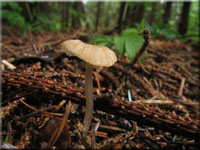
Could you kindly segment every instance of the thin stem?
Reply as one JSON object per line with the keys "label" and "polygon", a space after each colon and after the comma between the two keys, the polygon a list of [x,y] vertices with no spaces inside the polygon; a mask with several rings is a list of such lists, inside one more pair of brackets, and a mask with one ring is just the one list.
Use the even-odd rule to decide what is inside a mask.
{"label": "thin stem", "polygon": [[144,42],[141,48],[134,58],[132,62],[132,65],[134,65],[145,51],[147,48],[149,44],[150,40],[150,31],[148,29],[144,29],[143,32],[143,37],[145,41]]}
{"label": "thin stem", "polygon": [[86,110],[84,118],[84,127],[86,130],[87,132],[88,130],[92,119],[93,105],[93,87],[92,72],[92,65],[91,65],[87,63],[86,64],[86,73],[85,77],[86,85]]}

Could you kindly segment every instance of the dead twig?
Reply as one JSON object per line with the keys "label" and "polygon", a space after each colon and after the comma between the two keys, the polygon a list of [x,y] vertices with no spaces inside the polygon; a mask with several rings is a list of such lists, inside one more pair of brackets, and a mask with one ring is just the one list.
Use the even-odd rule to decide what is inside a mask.
{"label": "dead twig", "polygon": [[119,81],[115,75],[111,72],[105,69],[104,68],[101,72],[104,76],[108,77],[115,85],[116,89],[120,84]]}
{"label": "dead twig", "polygon": [[127,74],[133,78],[140,84],[145,88],[143,89],[146,89],[151,96],[153,96],[158,92],[152,87],[151,87],[147,84],[136,74],[130,70],[125,69],[122,65],[116,63],[112,66],[117,69],[118,69],[123,72]]}
{"label": "dead twig", "polygon": [[91,134],[92,134],[91,143],[92,149],[96,149],[96,140],[95,135],[99,127],[99,122],[97,123],[92,125],[92,129]]}
{"label": "dead twig", "polygon": [[67,123],[67,121],[71,108],[71,101],[69,101],[68,104],[67,108],[63,117],[63,119],[59,129],[58,130],[56,135],[54,139],[54,140],[51,141],[50,139],[50,142],[48,144],[47,148],[50,148],[51,149],[56,142],[60,136],[63,130],[63,129]]}
{"label": "dead twig", "polygon": [[97,82],[98,90],[101,91],[101,87],[99,79],[97,73],[93,72],[96,82]]}
{"label": "dead twig", "polygon": [[145,41],[142,46],[141,48],[134,58],[132,62],[132,66],[133,65],[137,62],[140,57],[145,51],[149,44],[150,40],[150,31],[148,29],[144,29],[143,32],[143,37]]}
{"label": "dead twig", "polygon": [[171,100],[154,100],[148,99],[150,100],[137,100],[136,102],[144,104],[153,104],[166,105],[171,105],[175,103]]}
{"label": "dead twig", "polygon": [[178,90],[178,96],[182,96],[184,86],[185,82],[185,78],[182,78],[180,86]]}
{"label": "dead twig", "polygon": [[4,44],[1,45],[8,50],[10,52],[17,58],[21,56],[14,51],[16,50],[14,50],[8,46],[7,46]]}
{"label": "dead twig", "polygon": [[[38,109],[34,108],[36,107],[31,106],[25,102],[24,101],[25,98],[22,98],[18,101],[20,102],[26,106],[27,107],[33,110],[34,111],[38,111]],[[63,114],[58,113],[54,113],[46,112],[42,111],[41,113],[43,114],[55,116],[63,116]]]}
{"label": "dead twig", "polygon": [[10,63],[6,60],[2,60],[1,62],[5,65],[12,70],[16,69],[16,67],[12,64]]}

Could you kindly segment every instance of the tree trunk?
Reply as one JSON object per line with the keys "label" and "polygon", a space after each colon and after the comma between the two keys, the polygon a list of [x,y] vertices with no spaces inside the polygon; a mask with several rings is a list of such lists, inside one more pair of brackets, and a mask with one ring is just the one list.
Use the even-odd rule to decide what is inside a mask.
{"label": "tree trunk", "polygon": [[[130,24],[131,18],[130,20],[132,12],[131,9],[131,7],[126,4],[128,6],[125,6],[125,10],[126,9],[125,12],[126,10],[124,17],[123,24],[122,30],[123,29],[124,29]],[[127,7],[128,8],[126,8],[126,7]]]}
{"label": "tree trunk", "polygon": [[105,27],[107,28],[109,25],[110,16],[109,15],[109,11],[111,6],[111,2],[108,2],[108,5],[106,9],[108,10],[106,10],[106,14]]}
{"label": "tree trunk", "polygon": [[187,31],[188,26],[189,14],[191,2],[184,2],[183,5],[182,10],[182,14],[180,22],[178,27],[178,31],[181,35],[185,35]]}
{"label": "tree trunk", "polygon": [[137,6],[137,8],[136,11],[137,9],[135,16],[134,14],[135,19],[135,23],[136,23],[140,24],[144,16],[145,8],[145,4],[143,3],[144,4],[139,4],[141,5]]}
{"label": "tree trunk", "polygon": [[98,2],[97,5],[96,19],[95,24],[95,29],[97,32],[98,29],[100,17],[101,8],[102,2]]}
{"label": "tree trunk", "polygon": [[72,27],[75,29],[77,29],[81,27],[81,16],[79,15],[80,13],[85,14],[84,7],[83,3],[81,2],[74,2],[73,8],[75,12],[76,10],[77,15],[76,13],[73,17],[72,15]]}
{"label": "tree trunk", "polygon": [[70,2],[60,2],[60,6],[61,10],[60,8],[61,19],[62,23],[61,21],[62,27],[63,30],[65,28],[68,27],[69,19],[69,14]]}
{"label": "tree trunk", "polygon": [[172,2],[167,2],[165,6],[165,10],[163,16],[163,22],[164,24],[168,24],[168,22],[170,18],[172,5]]}
{"label": "tree trunk", "polygon": [[118,22],[118,27],[117,28],[118,32],[121,32],[124,22],[123,21],[123,16],[125,8],[126,2],[121,2],[120,5],[119,13]]}
{"label": "tree trunk", "polygon": [[141,20],[143,19],[145,7],[144,3],[138,3],[134,6],[128,6],[128,8],[126,18],[125,25],[130,27],[134,27],[137,25],[135,24],[140,24]]}
{"label": "tree trunk", "polygon": [[31,23],[33,23],[37,17],[38,16],[34,15],[34,12],[50,12],[51,10],[51,9],[48,4],[49,3],[41,2],[30,3],[28,2],[18,2],[18,5],[22,8],[22,12],[21,12],[24,17],[26,22]]}
{"label": "tree trunk", "polygon": [[28,13],[27,7],[28,3],[27,5],[28,2],[17,2],[20,7],[22,8],[22,12],[21,13],[24,17],[26,22],[30,22],[29,23],[31,22],[30,13],[29,11]]}

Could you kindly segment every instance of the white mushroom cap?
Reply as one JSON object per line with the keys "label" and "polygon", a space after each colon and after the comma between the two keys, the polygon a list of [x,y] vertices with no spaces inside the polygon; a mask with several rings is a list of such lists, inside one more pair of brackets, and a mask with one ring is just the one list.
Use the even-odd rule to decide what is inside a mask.
{"label": "white mushroom cap", "polygon": [[104,66],[108,67],[113,65],[117,60],[117,58],[114,52],[108,48],[104,46],[93,45],[91,44],[87,44],[79,40],[66,40],[68,41],[64,41],[61,45],[63,49],[67,52],[65,53],[76,56],[88,63],[93,65],[100,66]]}

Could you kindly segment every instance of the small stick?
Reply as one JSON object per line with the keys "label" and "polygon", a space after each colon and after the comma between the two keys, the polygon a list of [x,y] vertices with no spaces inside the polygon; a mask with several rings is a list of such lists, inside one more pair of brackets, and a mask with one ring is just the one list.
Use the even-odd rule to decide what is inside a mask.
{"label": "small stick", "polygon": [[[52,134],[52,135],[48,143],[47,148],[50,148],[50,144],[51,145],[58,134],[58,132],[59,128],[57,127]],[[52,147],[53,147],[53,146],[52,145]]]}
{"label": "small stick", "polygon": [[96,80],[99,91],[101,91],[101,87],[99,79],[97,73],[93,72],[95,79]]}
{"label": "small stick", "polygon": [[147,71],[142,64],[140,60],[138,60],[139,65],[143,71],[149,75],[151,73]]}
{"label": "small stick", "polygon": [[145,51],[149,44],[150,40],[150,31],[148,29],[144,29],[143,32],[143,37],[145,41],[142,46],[141,48],[134,58],[132,62],[132,65],[134,65]]}
{"label": "small stick", "polygon": [[[107,137],[107,133],[105,132],[100,131],[96,131],[95,134],[95,136],[102,137],[102,138],[106,138]],[[90,136],[92,135],[92,131],[88,131]]]}
{"label": "small stick", "polygon": [[66,100],[63,100],[57,105],[56,110],[57,112],[66,102]]}
{"label": "small stick", "polygon": [[35,44],[32,45],[35,52],[37,55],[39,53]]}
{"label": "small stick", "polygon": [[2,60],[1,62],[5,65],[12,70],[16,69],[16,67],[12,64],[10,63],[6,60]]}
{"label": "small stick", "polygon": [[95,134],[95,136],[106,138],[107,137],[107,133],[105,132],[97,131]]}
{"label": "small stick", "polygon": [[152,136],[150,132],[146,126],[145,128],[146,134],[148,138],[152,138]]}
{"label": "small stick", "polygon": [[53,140],[49,140],[51,141],[49,142],[47,148],[52,148],[53,146],[56,142],[60,136],[63,130],[63,129],[67,123],[68,117],[70,112],[71,106],[71,101],[69,101],[68,104],[67,108],[63,117],[63,119],[59,129],[58,128],[57,134]]}
{"label": "small stick", "polygon": [[120,83],[116,76],[111,72],[105,69],[104,69],[100,72],[105,76],[107,77],[105,78],[109,78],[107,79],[114,83],[115,87],[118,88],[120,84]]}
{"label": "small stick", "polygon": [[1,45],[8,50],[10,52],[16,57],[20,57],[20,55],[16,53],[13,49],[8,46],[7,46],[4,44]]}
{"label": "small stick", "polygon": [[[24,98],[18,100],[27,107],[35,111],[38,111],[38,109],[34,108],[36,107],[31,106],[25,102],[24,103]],[[44,112],[40,112],[43,114],[55,116],[63,116],[63,114],[58,113],[54,113],[46,112],[42,111]]]}
{"label": "small stick", "polygon": [[184,86],[185,82],[185,78],[182,78],[180,86],[178,92],[178,96],[182,96]]}
{"label": "small stick", "polygon": [[133,78],[140,84],[144,87],[144,89],[148,91],[151,96],[154,96],[157,92],[154,88],[150,87],[148,83],[147,85],[143,80],[144,79],[142,79],[135,73],[131,70],[128,70],[126,69],[121,65],[117,63],[116,63],[112,66],[115,68],[120,70]]}
{"label": "small stick", "polygon": [[112,130],[116,131],[125,132],[127,131],[124,129],[113,126],[103,125],[99,125],[99,128]]}
{"label": "small stick", "polygon": [[137,100],[136,102],[144,104],[156,104],[165,105],[169,104],[173,104],[175,103],[171,100],[156,100],[150,99],[148,100]]}
{"label": "small stick", "polygon": [[92,128],[91,135],[92,133],[91,143],[92,149],[96,149],[96,140],[95,135],[97,131],[99,126],[99,121],[98,123],[92,125],[93,127]]}

